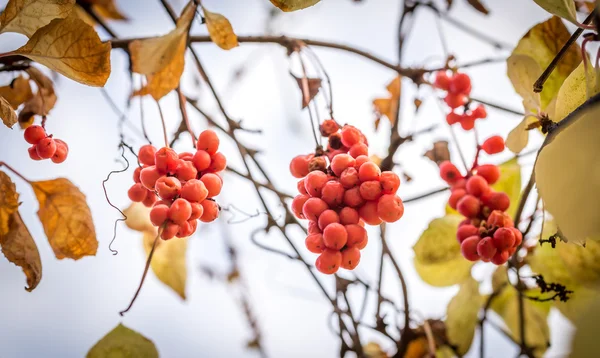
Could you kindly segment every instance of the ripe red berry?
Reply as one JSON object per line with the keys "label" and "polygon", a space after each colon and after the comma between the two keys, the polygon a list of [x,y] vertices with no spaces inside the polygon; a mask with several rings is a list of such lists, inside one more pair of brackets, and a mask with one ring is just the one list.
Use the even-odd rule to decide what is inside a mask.
{"label": "ripe red berry", "polygon": [[348,154],[339,154],[332,158],[331,165],[331,169],[336,176],[341,176],[342,172],[348,168],[354,166],[355,162],[354,158]]}
{"label": "ripe red berry", "polygon": [[377,213],[380,218],[384,221],[390,223],[394,222],[400,219],[403,215],[404,211],[404,207],[402,201],[397,195],[388,194],[380,197],[378,201],[377,208]]}
{"label": "ripe red berry", "polygon": [[34,146],[28,148],[28,153],[31,159],[38,161],[43,159],[38,155],[36,145],[32,145]]}
{"label": "ripe red berry", "polygon": [[491,154],[495,154],[499,153],[503,151],[505,147],[504,139],[500,136],[493,136],[487,139],[486,139],[482,145],[482,148],[486,153]]}
{"label": "ripe red berry", "polygon": [[358,209],[359,216],[368,224],[371,225],[377,225],[381,224],[382,220],[379,216],[377,211],[378,207],[378,201],[368,201]]}
{"label": "ripe red berry", "polygon": [[185,161],[191,161],[193,157],[194,154],[190,152],[182,152],[178,154],[178,158]]}
{"label": "ripe red berry", "polygon": [[322,187],[321,194],[321,199],[325,201],[331,208],[335,208],[339,206],[343,203],[343,199],[345,190],[340,182],[334,180],[330,180]]}
{"label": "ripe red berry", "polygon": [[516,241],[515,235],[513,231],[509,228],[500,227],[494,232],[493,239],[494,246],[499,250],[506,250],[514,246]]}
{"label": "ripe red berry", "polygon": [[463,198],[466,194],[466,190],[462,189],[454,189],[456,190],[452,190],[451,194],[448,200],[448,203],[451,208],[456,210],[458,201]]}
{"label": "ripe red berry", "polygon": [[435,75],[434,86],[439,89],[447,91],[449,88],[451,80],[449,76],[447,75],[446,71],[437,71]]}
{"label": "ripe red berry", "polygon": [[456,167],[456,166],[449,161],[445,161],[441,163],[439,167],[440,171],[440,177],[449,184],[455,183],[458,179],[462,178],[462,176],[460,172]]}
{"label": "ripe red berry", "polygon": [[140,174],[142,169],[142,167],[136,167],[133,174],[133,179],[135,183],[139,183],[141,182],[140,178]]}
{"label": "ripe red berry", "polygon": [[163,225],[166,220],[167,220],[168,216],[169,207],[166,205],[162,204],[158,204],[153,206],[149,214],[149,217],[152,224],[157,227]]}
{"label": "ripe red berry", "polygon": [[141,146],[138,153],[138,159],[141,164],[151,166],[151,165],[155,165],[155,158],[156,148],[153,146],[149,144]]}
{"label": "ripe red berry", "polygon": [[210,200],[205,200],[200,203],[203,207],[203,211],[204,210],[202,215],[199,220],[206,223],[214,221],[218,217],[220,209],[219,205],[214,201]]}
{"label": "ripe red berry", "polygon": [[152,191],[147,191],[147,193],[146,197],[142,202],[143,205],[147,207],[152,207],[154,204],[158,199],[154,192]]}
{"label": "ripe red berry", "polygon": [[348,237],[347,242],[347,247],[356,247],[361,250],[366,247],[368,239],[367,232],[365,228],[357,224],[345,225]]}
{"label": "ripe red berry", "polygon": [[370,181],[372,180],[379,181],[380,175],[381,175],[381,171],[379,167],[374,163],[369,161],[361,165],[359,169],[359,180],[362,182]]}
{"label": "ripe red berry", "polygon": [[467,238],[473,236],[478,236],[479,234],[479,229],[473,225],[469,224],[467,224],[458,227],[456,236],[459,243],[461,243]]}
{"label": "ripe red berry", "polygon": [[155,166],[159,172],[164,173],[174,173],[177,168],[179,160],[177,153],[171,148],[163,147],[158,150],[155,154]]}
{"label": "ripe red berry", "polygon": [[398,175],[390,171],[383,171],[380,176],[380,181],[382,190],[382,194],[395,194],[399,188],[400,184],[400,179]]}
{"label": "ripe red berry", "polygon": [[192,209],[190,217],[188,220],[196,220],[200,218],[203,215],[204,209],[201,203],[195,202],[190,202],[191,207]]}
{"label": "ripe red berry", "polygon": [[211,163],[209,169],[210,171],[214,172],[218,172],[223,171],[226,167],[226,162],[227,164],[226,157],[221,152],[217,152],[211,156]]}
{"label": "ripe red berry", "polygon": [[302,178],[306,176],[309,172],[308,168],[309,160],[310,160],[307,156],[303,155],[298,155],[291,160],[289,169],[291,174],[297,178]]}
{"label": "ripe red berry", "polygon": [[457,211],[464,216],[468,218],[475,218],[479,214],[480,208],[480,201],[472,195],[467,194],[457,202]]}
{"label": "ripe red berry", "polygon": [[207,152],[211,155],[215,154],[219,147],[219,139],[216,133],[212,130],[206,130],[201,132],[198,139],[196,146],[197,150],[203,150]]}
{"label": "ripe red berry", "polygon": [[360,193],[363,199],[368,200],[366,201],[373,200],[377,200],[382,194],[382,189],[380,181],[373,180],[371,181],[366,181],[362,183],[359,188]]}
{"label": "ripe red berry", "polygon": [[484,106],[480,104],[473,110],[472,110],[471,114],[474,118],[478,119],[482,119],[487,117],[487,112]]}
{"label": "ripe red berry", "polygon": [[47,159],[52,157],[55,154],[56,150],[56,143],[54,139],[50,137],[45,137],[38,142],[36,146],[36,150],[39,157],[43,159]]}
{"label": "ripe red berry", "polygon": [[497,249],[492,241],[492,238],[488,237],[484,237],[486,238],[481,239],[478,244],[477,247],[477,252],[480,257],[481,258],[485,260],[490,260],[493,258],[497,251]]}
{"label": "ripe red berry", "polygon": [[480,236],[472,236],[465,239],[461,244],[461,253],[467,260],[472,261],[479,261],[479,255],[477,251],[477,247],[480,240]]}
{"label": "ripe red berry", "polygon": [[128,191],[128,196],[131,201],[136,202],[141,202],[146,198],[148,191],[140,184],[133,184]]}
{"label": "ripe red berry", "polygon": [[453,191],[457,189],[462,189],[466,191],[466,180],[465,178],[461,178],[452,183],[451,186],[451,190]]}
{"label": "ripe red berry", "polygon": [[155,184],[155,189],[160,197],[163,199],[168,200],[172,199],[179,195],[182,188],[181,183],[177,178],[173,177],[167,177],[163,176],[158,179]]}
{"label": "ripe red berry", "polygon": [[328,209],[330,210],[325,210],[318,218],[318,225],[320,229],[320,230],[324,230],[327,226],[333,223],[339,223],[340,221],[339,216],[334,210]]}
{"label": "ripe red berry", "polygon": [[310,197],[312,198],[307,199],[303,206],[302,211],[303,214],[306,219],[314,221],[317,221],[319,216],[326,210],[330,208],[328,206],[322,199],[318,198]]}
{"label": "ripe red berry", "polygon": [[305,188],[308,193],[311,197],[320,197],[322,192],[323,188],[328,181],[328,177],[324,172],[318,171],[315,171],[308,173],[305,179]]}
{"label": "ripe red berry", "polygon": [[162,176],[156,168],[155,166],[148,166],[150,167],[143,168],[140,173],[140,180],[143,185],[149,190],[154,190],[156,181]]}
{"label": "ripe red berry", "polygon": [[358,170],[364,163],[371,162],[370,158],[369,157],[365,155],[360,155],[362,156],[358,156],[355,160],[354,168]]}
{"label": "ripe red berry", "polygon": [[308,194],[305,188],[305,181],[306,180],[302,179],[297,183],[297,190],[298,190],[300,194],[307,195],[309,195]]}
{"label": "ripe red berry", "polygon": [[312,234],[308,235],[305,241],[305,244],[308,250],[313,253],[319,254],[323,252],[326,248],[326,247],[323,240],[323,235],[319,233],[315,234]]}
{"label": "ripe red berry", "polygon": [[341,267],[348,270],[352,270],[357,267],[360,261],[361,254],[360,251],[357,247],[348,247],[342,251],[342,258]]}
{"label": "ripe red berry", "polygon": [[176,235],[177,237],[182,238],[190,236],[194,233],[195,229],[193,229],[192,225],[187,221],[179,225],[179,229]]}
{"label": "ripe red berry", "polygon": [[37,144],[43,139],[47,136],[45,131],[44,128],[38,125],[32,125],[28,127],[27,127],[24,132],[24,137],[26,141],[30,144],[36,145]]}
{"label": "ripe red berry", "polygon": [[479,197],[487,193],[490,189],[488,183],[482,176],[474,175],[467,180],[466,185],[467,193],[476,197]]}
{"label": "ripe red berry", "polygon": [[326,119],[320,126],[320,132],[323,137],[328,137],[332,134],[333,134],[339,130],[339,126],[334,119]]}
{"label": "ripe red berry", "polygon": [[349,189],[354,187],[360,182],[359,177],[358,170],[353,167],[349,167],[341,173],[340,179],[340,183],[342,184],[344,188]]}
{"label": "ripe red berry", "polygon": [[196,179],[198,172],[195,166],[194,166],[193,162],[185,160],[180,159],[175,174],[179,180],[184,181],[188,181],[194,179]]}
{"label": "ripe red berry", "polygon": [[497,165],[486,164],[485,165],[481,165],[476,168],[477,174],[477,175],[481,176],[486,179],[487,183],[491,185],[497,182],[501,175],[500,170]]}
{"label": "ripe red berry", "polygon": [[163,240],[167,240],[171,239],[176,236],[176,235],[179,230],[179,225],[178,225],[174,223],[168,222],[164,228],[162,234],[161,232],[161,237]]}
{"label": "ripe red berry", "polygon": [[339,213],[339,219],[341,224],[346,225],[354,224],[358,224],[359,220],[359,215],[358,211],[350,207],[344,207]]}
{"label": "ripe red berry", "polygon": [[449,88],[449,92],[454,93],[458,93],[466,95],[469,95],[471,90],[471,82],[470,78],[467,74],[463,73],[456,73],[450,80]]}
{"label": "ripe red berry", "polygon": [[508,261],[509,256],[509,252],[507,251],[498,250],[494,256],[491,260],[491,262],[497,265],[502,265]]}
{"label": "ripe red berry", "polygon": [[64,162],[66,160],[68,153],[68,147],[64,141],[57,139],[55,139],[56,146],[56,150],[53,156],[51,157],[51,161],[57,164]]}
{"label": "ripe red berry", "polygon": [[186,221],[190,218],[192,209],[190,203],[186,200],[182,198],[179,198],[174,201],[169,209],[168,218],[175,223],[179,225]]}
{"label": "ripe red berry", "polygon": [[341,139],[342,143],[345,147],[349,148],[358,143],[362,142],[362,133],[356,127],[349,125],[345,125],[341,131]]}
{"label": "ripe red berry", "polygon": [[323,228],[323,239],[326,247],[330,249],[339,250],[345,246],[347,242],[348,235],[345,226],[338,223],[332,223]]}
{"label": "ripe red berry", "polygon": [[202,176],[200,180],[204,185],[208,192],[208,198],[212,198],[220,194],[223,184],[221,178],[215,174],[211,173],[207,173]]}
{"label": "ripe red berry", "polygon": [[496,210],[505,211],[509,208],[510,204],[510,199],[506,193],[502,192],[494,192],[482,197],[483,204],[487,206],[492,210]]}
{"label": "ripe red berry", "polygon": [[208,194],[208,190],[205,185],[201,180],[193,179],[186,182],[182,187],[180,193],[181,198],[191,202],[202,202],[207,198]]}
{"label": "ripe red berry", "polygon": [[463,94],[458,93],[456,94],[452,93],[448,93],[444,99],[444,101],[450,108],[455,109],[465,104],[467,100],[467,97]]}
{"label": "ripe red berry", "polygon": [[489,228],[500,227],[513,227],[513,222],[509,215],[499,210],[495,210],[490,213],[490,214],[487,219],[487,225]]}
{"label": "ripe red berry", "polygon": [[357,143],[350,148],[348,152],[353,158],[357,158],[359,156],[363,155],[367,156],[368,154],[368,147],[366,144],[362,143]]}
{"label": "ripe red berry", "polygon": [[322,233],[321,229],[318,227],[318,223],[315,221],[309,221],[308,224],[308,234]]}
{"label": "ripe red berry", "polygon": [[304,216],[303,209],[304,205],[306,202],[310,197],[306,195],[297,195],[293,200],[291,205],[292,211],[297,218],[301,219],[305,219],[306,217]]}
{"label": "ripe red berry", "polygon": [[475,124],[475,120],[473,117],[469,116],[463,116],[463,117],[460,122],[461,128],[464,130],[471,130],[474,128]]}
{"label": "ripe red berry", "polygon": [[203,150],[199,150],[193,155],[192,159],[192,163],[199,173],[206,170],[210,167],[211,163],[211,157],[209,153]]}
{"label": "ripe red berry", "polygon": [[514,227],[513,227],[508,228],[512,231],[515,236],[515,242],[513,246],[514,247],[521,245],[523,237],[523,235],[519,229]]}
{"label": "ripe red berry", "polygon": [[343,203],[348,206],[351,207],[355,208],[361,206],[364,202],[364,200],[360,194],[360,192],[359,187],[354,187],[350,189],[349,189],[344,192],[344,196]]}
{"label": "ripe red berry", "polygon": [[462,117],[463,116],[454,112],[451,112],[447,114],[446,119],[446,120],[449,125],[452,125],[461,121]]}
{"label": "ripe red berry", "polygon": [[317,269],[322,273],[327,274],[333,274],[338,271],[339,267],[341,266],[342,256],[341,252],[334,250],[329,249],[325,249],[319,256],[316,260],[315,265]]}

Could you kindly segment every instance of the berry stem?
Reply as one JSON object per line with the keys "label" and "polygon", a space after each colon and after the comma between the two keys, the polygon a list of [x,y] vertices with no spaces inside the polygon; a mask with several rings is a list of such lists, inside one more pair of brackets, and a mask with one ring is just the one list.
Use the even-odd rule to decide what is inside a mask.
{"label": "berry stem", "polygon": [[303,73],[302,82],[302,87],[303,101],[306,105],[308,110],[312,131],[316,146],[319,147],[320,144],[318,139],[317,132],[314,121],[310,106],[311,99],[310,96],[308,80],[306,67],[304,62],[299,52],[298,57],[300,62]]}
{"label": "berry stem", "polygon": [[158,241],[164,229],[164,225],[160,227],[160,228],[154,241],[146,262],[146,263],[140,283],[128,307],[124,310],[119,312],[120,316],[122,316],[131,309],[139,294],[143,285],[149,269],[153,255],[155,251]]}
{"label": "berry stem", "polygon": [[180,86],[178,86],[176,90],[178,94],[179,104],[183,119],[185,123],[185,125],[191,137],[193,147],[196,147],[196,139],[190,125],[189,119],[186,108],[187,102],[187,101],[181,90]]}
{"label": "berry stem", "polygon": [[157,101],[156,101],[158,108],[161,120],[163,130],[163,134],[165,145],[165,147],[169,148],[168,136],[167,133],[165,120],[160,103]]}
{"label": "berry stem", "polygon": [[479,137],[477,129],[476,125],[473,129],[473,131],[477,148],[473,163],[470,172],[466,174],[468,175],[478,166],[478,162],[480,154],[482,148],[480,144]]}
{"label": "berry stem", "polygon": [[16,175],[23,180],[29,184],[32,184],[32,182],[26,178],[16,170],[6,163],[1,161],[0,162],[0,167],[4,166],[5,167]]}

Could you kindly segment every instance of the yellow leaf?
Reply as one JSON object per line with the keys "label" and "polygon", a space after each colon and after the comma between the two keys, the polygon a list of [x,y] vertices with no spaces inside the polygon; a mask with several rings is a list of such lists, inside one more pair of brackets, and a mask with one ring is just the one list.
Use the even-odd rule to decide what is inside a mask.
{"label": "yellow leaf", "polygon": [[[527,33],[519,42],[513,51],[513,55],[517,54],[529,56],[535,60],[541,69],[546,69],[551,62],[569,39],[571,35],[570,33],[559,17],[554,16],[548,20],[538,24],[531,28]],[[553,98],[556,97],[562,84],[569,75],[582,61],[581,50],[578,44],[574,43],[568,49],[544,84],[542,92],[540,93],[541,105],[541,110],[546,111]],[[573,1],[568,0],[572,6]]]}
{"label": "yellow leaf", "polygon": [[543,71],[537,62],[530,56],[518,54],[512,54],[507,60],[507,74],[515,90],[523,99],[523,106],[527,112],[538,112],[541,106],[540,94],[533,91],[533,85],[542,73]]}
{"label": "yellow leaf", "polygon": [[5,235],[9,230],[9,221],[12,215],[18,210],[19,204],[18,200],[19,196],[16,191],[16,187],[8,175],[0,170],[0,235]]}
{"label": "yellow leaf", "polygon": [[135,95],[144,95],[149,94],[157,101],[176,88],[179,84],[184,67],[184,57],[186,49],[186,41],[181,41],[176,51],[177,55],[167,66],[156,73],[155,74],[147,75],[147,81],[146,86],[133,94]]}
{"label": "yellow leaf", "polygon": [[38,29],[47,25],[54,19],[67,17],[75,4],[75,0],[10,0],[0,17],[0,33],[7,32],[15,32],[20,33],[30,38]]}
{"label": "yellow leaf", "polygon": [[537,121],[537,117],[526,116],[517,126],[510,131],[505,141],[505,144],[508,149],[514,153],[519,153],[527,146],[529,137],[529,133],[528,126],[533,123]]}
{"label": "yellow leaf", "polygon": [[572,350],[570,356],[572,358],[582,358],[597,357],[598,332],[600,317],[600,300],[596,300],[588,305],[585,310],[585,314],[582,315],[574,322],[577,329],[575,334],[571,343]]}
{"label": "yellow leaf", "polygon": [[[151,263],[151,267],[157,278],[176,292],[181,298],[185,300],[186,296],[185,292],[187,275],[186,257],[188,238],[174,238],[167,241],[159,239]],[[156,232],[144,232],[143,244],[146,252],[148,254],[156,237]]]}
{"label": "yellow leaf", "polygon": [[203,10],[208,31],[212,41],[224,50],[229,50],[238,46],[238,42],[237,37],[233,30],[232,26],[229,20],[221,14],[210,12],[203,6]]}
{"label": "yellow leaf", "polygon": [[92,86],[104,86],[110,74],[110,55],[111,47],[110,43],[103,43],[93,28],[74,14],[64,19],[54,19],[47,25],[39,29],[24,46],[12,53],[22,55],[42,64],[55,71],[69,78],[81,83]]}
{"label": "yellow leaf", "polygon": [[479,283],[470,276],[465,282],[461,283],[459,291],[450,301],[447,307],[446,330],[449,343],[456,346],[458,352],[462,355],[466,354],[470,348],[478,321],[478,313],[483,304],[483,298],[479,292]]}
{"label": "yellow leaf", "polygon": [[159,354],[153,342],[140,334],[128,328],[121,324],[119,325],[97,342],[87,353],[86,358],[105,358],[110,357],[117,358],[124,357],[131,357],[158,358]]}
{"label": "yellow leaf", "polygon": [[495,191],[506,193],[510,199],[510,206],[506,212],[512,217],[516,212],[521,190],[521,168],[516,158],[512,159],[498,166],[501,173],[499,180],[492,187]]}
{"label": "yellow leaf", "polygon": [[8,101],[2,97],[0,97],[0,116],[3,122],[7,127],[11,128],[17,121],[17,115]]}
{"label": "yellow leaf", "polygon": [[5,233],[0,232],[0,246],[5,257],[12,263],[22,268],[26,276],[27,282],[26,290],[30,292],[38,286],[42,276],[42,269],[40,255],[36,244],[24,223],[18,211],[16,211],[10,216],[8,224],[8,231]]}
{"label": "yellow leaf", "polygon": [[67,179],[61,178],[52,180],[33,182],[31,184],[39,204],[38,214],[49,242],[55,254],[58,259],[69,258],[76,260],[89,255],[96,255],[98,244],[90,210],[87,204],[85,195]]}
{"label": "yellow leaf", "polygon": [[600,221],[597,216],[600,211],[600,165],[600,143],[594,134],[600,133],[600,121],[597,120],[600,115],[600,104],[588,104],[587,108],[577,111],[559,123],[559,127],[547,136],[542,148],[538,154],[534,169],[538,191],[547,211],[552,215],[565,237],[570,241],[581,242],[587,238],[600,239]]}
{"label": "yellow leaf", "polygon": [[30,84],[28,79],[24,78],[23,76],[19,76],[12,81],[10,85],[0,87],[0,96],[5,98],[9,102],[13,109],[17,109],[20,105],[33,97],[33,95]]}
{"label": "yellow leaf", "polygon": [[369,358],[386,358],[389,356],[388,355],[377,342],[370,342],[363,346],[363,351],[366,357]]}
{"label": "yellow leaf", "polygon": [[381,116],[386,116],[392,125],[395,123],[397,117],[397,113],[399,109],[399,99],[401,95],[401,77],[399,76],[393,79],[386,87],[390,97],[386,98],[380,98],[373,100],[373,106],[378,117],[375,122],[375,129],[379,128],[378,127]]}
{"label": "yellow leaf", "polygon": [[273,4],[284,12],[288,12],[300,10],[317,4],[321,0],[270,0]]}
{"label": "yellow leaf", "polygon": [[456,232],[459,224],[464,218],[459,215],[447,215],[441,218],[434,219],[423,233],[413,248],[415,255],[414,262],[416,271],[424,281],[431,285],[440,287],[453,285],[461,282],[470,275],[470,270],[473,263],[463,258],[460,249],[460,245],[456,238]]}
{"label": "yellow leaf", "polygon": [[579,24],[578,23],[576,15],[576,10],[574,1],[570,0],[534,0],[538,5],[550,13],[561,17],[575,24]]}
{"label": "yellow leaf", "polygon": [[128,20],[127,16],[121,13],[121,12],[117,7],[114,0],[101,0],[99,1],[95,1],[92,7],[95,12],[101,17],[106,19],[117,20]]}
{"label": "yellow leaf", "polygon": [[585,73],[585,67],[583,61],[565,80],[558,93],[554,116],[551,120],[558,122],[564,118],[582,104],[590,97],[598,93],[600,89],[596,84],[596,73],[592,67],[592,65],[588,63],[588,74]]}
{"label": "yellow leaf", "polygon": [[132,202],[129,207],[123,210],[123,212],[127,218],[126,219],[125,223],[130,229],[135,230],[141,232],[152,231],[156,230],[156,226],[155,228],[150,221],[149,217],[150,209],[140,203]]}
{"label": "yellow leaf", "polygon": [[[423,358],[429,356],[429,351],[428,342],[426,337],[420,337],[410,341],[407,348],[403,358]],[[383,356],[385,358],[388,356]]]}

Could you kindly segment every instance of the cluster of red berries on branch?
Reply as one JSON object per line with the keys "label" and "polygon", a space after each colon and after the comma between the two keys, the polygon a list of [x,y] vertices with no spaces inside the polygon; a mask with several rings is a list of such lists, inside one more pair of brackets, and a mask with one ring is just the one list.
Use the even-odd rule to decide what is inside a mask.
{"label": "cluster of red berries on branch", "polygon": [[447,71],[438,71],[435,75],[433,86],[441,90],[446,91],[446,95],[444,101],[451,110],[447,115],[446,120],[449,125],[453,125],[459,123],[464,130],[469,130],[473,129],[477,119],[483,119],[487,117],[487,112],[484,106],[480,104],[471,108],[469,97],[471,90],[471,81],[468,75],[463,73],[453,73],[449,76]]}
{"label": "cluster of red berries on branch", "polygon": [[316,269],[325,274],[334,274],[341,267],[352,271],[359,263],[362,249],[366,247],[368,239],[364,224],[377,225],[383,222],[394,222],[400,219],[405,211],[402,201],[396,194],[401,182],[398,175],[390,171],[381,172],[380,168],[368,157],[368,143],[363,133],[353,126],[347,125],[341,127],[332,119],[323,122],[320,127],[321,134],[328,139],[328,150],[318,150],[316,154],[300,155],[293,158],[290,164],[290,171],[293,176],[301,179],[297,186],[299,193],[292,201],[292,211],[297,218],[309,220],[307,237],[305,243],[308,250],[319,255],[315,262]]}
{"label": "cluster of red berries on branch", "polygon": [[24,130],[24,137],[27,142],[33,145],[28,150],[30,158],[37,161],[45,159],[51,159],[51,161],[58,164],[64,162],[66,159],[69,151],[68,146],[65,142],[59,139],[55,139],[52,135],[48,135],[43,127],[38,125],[31,125]]}
{"label": "cluster of red berries on branch", "polygon": [[150,220],[154,226],[163,228],[160,238],[167,240],[175,237],[188,237],[195,232],[199,220],[203,222],[212,222],[218,217],[221,207],[213,200],[221,192],[223,181],[219,173],[226,169],[226,157],[218,151],[219,139],[213,130],[205,130],[200,135],[197,142],[197,149],[195,153],[185,152],[178,154],[171,148],[165,147],[158,149],[151,145],[145,145],[140,148],[138,155],[138,161],[143,165],[135,169],[133,177],[135,183],[128,191],[129,198],[135,202],[141,202],[147,207],[151,207]]}

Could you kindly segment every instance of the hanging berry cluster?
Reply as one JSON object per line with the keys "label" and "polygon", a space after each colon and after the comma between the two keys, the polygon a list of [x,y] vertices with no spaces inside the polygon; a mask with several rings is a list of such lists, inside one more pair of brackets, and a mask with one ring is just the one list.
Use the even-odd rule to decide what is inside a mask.
{"label": "hanging berry cluster", "polygon": [[206,130],[201,133],[198,139],[196,153],[185,152],[178,154],[171,148],[165,147],[158,149],[151,145],[144,145],[139,149],[138,159],[142,166],[135,169],[133,177],[135,183],[128,191],[129,198],[135,202],[141,202],[148,207],[152,207],[150,214],[150,220],[154,226],[163,227],[161,238],[167,240],[176,237],[187,237],[193,234],[197,227],[197,220],[204,222],[212,222],[218,217],[220,208],[214,199],[221,191],[223,183],[222,178],[218,173],[224,170],[226,166],[226,158],[222,153],[218,152],[219,140],[215,132],[211,130]]}
{"label": "hanging berry cluster", "polygon": [[45,159],[51,159],[51,161],[58,164],[64,162],[66,159],[69,151],[68,146],[65,142],[59,139],[55,139],[52,135],[48,135],[43,127],[38,125],[31,125],[24,130],[24,137],[27,142],[33,145],[28,150],[30,158],[37,161]]}
{"label": "hanging berry cluster", "polygon": [[290,171],[294,177],[301,178],[297,186],[300,193],[292,202],[292,210],[297,218],[309,220],[307,237],[305,243],[308,250],[319,255],[315,262],[316,269],[325,274],[334,274],[340,267],[350,270],[354,269],[360,261],[360,250],[366,247],[368,239],[364,224],[377,225],[383,222],[395,222],[402,217],[404,210],[402,201],[396,194],[400,184],[399,176],[390,171],[381,172],[380,168],[368,158],[368,143],[363,133],[353,126],[346,125],[342,128],[333,120],[326,120],[320,127],[321,134],[328,139],[328,149],[314,154],[296,156],[290,163]]}
{"label": "hanging berry cluster", "polygon": [[[453,125],[459,123],[464,130],[470,130],[474,128],[476,119],[483,119],[487,117],[486,108],[482,105],[478,105],[471,109],[469,98],[471,90],[471,82],[469,76],[463,73],[454,73],[449,76],[446,71],[438,71],[435,76],[434,87],[447,92],[444,98],[444,102],[449,106],[451,110],[447,115],[446,120],[449,125]],[[458,109],[462,107],[462,111]]]}

